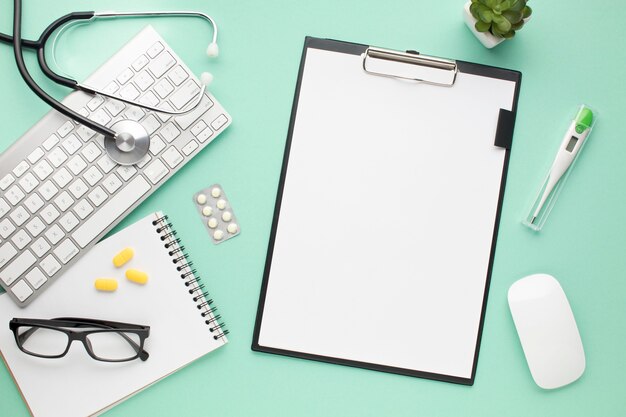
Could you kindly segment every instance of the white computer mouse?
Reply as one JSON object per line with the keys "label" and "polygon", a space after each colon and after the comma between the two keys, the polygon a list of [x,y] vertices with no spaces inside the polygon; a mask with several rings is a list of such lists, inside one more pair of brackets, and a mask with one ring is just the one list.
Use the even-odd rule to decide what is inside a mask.
{"label": "white computer mouse", "polygon": [[512,284],[508,292],[508,301],[511,312],[532,377],[538,386],[545,389],[555,389],[576,381],[584,371],[586,362],[581,338],[570,306],[566,296],[558,281],[553,276],[546,274],[535,274],[523,278]]}

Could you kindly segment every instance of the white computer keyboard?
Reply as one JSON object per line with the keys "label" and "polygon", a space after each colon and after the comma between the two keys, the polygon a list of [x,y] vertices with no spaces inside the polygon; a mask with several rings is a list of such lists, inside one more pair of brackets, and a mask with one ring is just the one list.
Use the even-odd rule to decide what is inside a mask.
{"label": "white computer keyboard", "polygon": [[[129,212],[147,197],[230,124],[231,118],[211,94],[207,93],[198,108],[181,116],[152,112],[111,99],[74,92],[62,102],[91,119],[108,126],[121,119],[132,119],[140,122],[151,135],[150,153],[135,166],[119,166],[104,153],[104,137],[52,110],[13,145],[0,156],[0,283],[16,303],[24,307],[31,302]],[[199,81],[152,27],[147,27],[142,31],[85,81],[86,85],[104,89],[108,92],[162,108],[181,110],[196,97],[200,90]]]}

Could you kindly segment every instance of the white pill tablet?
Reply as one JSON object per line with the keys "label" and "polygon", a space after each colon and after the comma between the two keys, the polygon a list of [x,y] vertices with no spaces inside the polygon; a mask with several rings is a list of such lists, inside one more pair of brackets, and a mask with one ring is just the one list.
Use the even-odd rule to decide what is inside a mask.
{"label": "white pill tablet", "polygon": [[216,198],[220,197],[221,193],[221,189],[217,187],[214,187],[211,191],[211,195],[215,198]]}
{"label": "white pill tablet", "polygon": [[209,206],[204,206],[202,210],[202,214],[207,217],[211,216],[213,212],[212,208]]}
{"label": "white pill tablet", "polygon": [[227,211],[222,214],[222,220],[226,222],[230,222],[228,221],[232,220],[232,213],[231,213]]}
{"label": "white pill tablet", "polygon": [[236,223],[230,223],[227,227],[227,231],[232,234],[236,233],[238,231],[238,227]]}
{"label": "white pill tablet", "polygon": [[217,227],[218,223],[217,219],[215,218],[211,218],[207,223],[208,226],[213,229]]}
{"label": "white pill tablet", "polygon": [[213,235],[214,239],[218,241],[222,239],[224,236],[224,235],[223,231],[219,230],[216,230]]}
{"label": "white pill tablet", "polygon": [[216,206],[221,210],[223,210],[226,206],[226,201],[223,199],[221,199],[217,201]]}
{"label": "white pill tablet", "polygon": [[206,203],[207,199],[207,197],[203,194],[199,194],[196,199],[197,203],[202,205]]}

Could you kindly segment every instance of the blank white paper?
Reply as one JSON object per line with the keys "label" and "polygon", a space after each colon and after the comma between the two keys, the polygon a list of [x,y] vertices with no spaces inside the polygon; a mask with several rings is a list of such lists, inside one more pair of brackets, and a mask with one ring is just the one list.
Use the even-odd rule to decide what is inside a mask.
{"label": "blank white paper", "polygon": [[360,56],[308,48],[302,81],[259,338],[261,346],[466,378],[471,377],[479,327],[506,150],[493,146],[499,110],[513,108],[515,82],[459,73],[453,88],[421,84],[365,74]]}

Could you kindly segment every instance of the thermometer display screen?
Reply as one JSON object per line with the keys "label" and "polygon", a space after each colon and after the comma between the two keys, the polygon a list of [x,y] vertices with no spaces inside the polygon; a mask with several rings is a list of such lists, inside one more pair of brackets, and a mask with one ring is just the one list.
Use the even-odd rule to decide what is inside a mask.
{"label": "thermometer display screen", "polygon": [[578,138],[574,136],[572,136],[569,141],[566,147],[566,151],[571,152],[572,152],[578,140]]}

